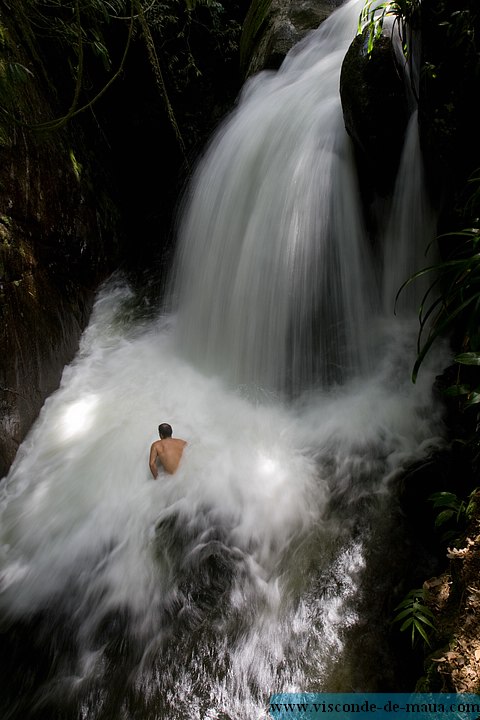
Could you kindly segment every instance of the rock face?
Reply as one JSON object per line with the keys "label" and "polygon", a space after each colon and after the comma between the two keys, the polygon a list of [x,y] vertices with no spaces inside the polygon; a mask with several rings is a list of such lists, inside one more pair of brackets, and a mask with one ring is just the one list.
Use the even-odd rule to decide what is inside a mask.
{"label": "rock face", "polygon": [[3,160],[0,174],[0,339],[0,478],[6,473],[21,442],[47,396],[57,387],[64,365],[74,357],[81,331],[87,322],[95,287],[115,257],[115,244],[112,238],[108,241],[102,227],[101,211],[91,193],[86,194],[84,181],[76,175],[68,150],[58,138],[53,135],[51,140],[36,146],[27,136],[7,149],[2,147]]}
{"label": "rock face", "polygon": [[402,69],[400,67],[393,48],[390,30],[385,30],[377,41],[371,54],[367,54],[367,43],[364,36],[357,35],[346,54],[341,71],[340,89],[346,129],[353,141],[363,182],[382,196],[391,192],[397,171],[409,114]]}
{"label": "rock face", "polygon": [[311,30],[316,28],[338,7],[342,4],[343,0],[253,0],[244,23],[240,48],[240,59],[243,76],[246,78],[264,69],[278,69],[289,50]]}
{"label": "rock face", "polygon": [[[35,81],[29,82],[30,75],[23,76],[20,89],[14,78],[3,74],[1,90],[10,101],[0,123],[0,478],[6,474],[19,444],[23,440],[45,399],[58,385],[64,365],[74,357],[81,331],[87,320],[96,286],[114,262],[118,242],[113,205],[107,194],[100,155],[87,148],[80,125],[73,123],[68,129],[34,130],[32,126],[38,118],[55,117],[56,111],[46,88],[35,76]],[[10,40],[0,47],[2,66],[29,68],[29,58],[22,56],[22,45],[12,28],[7,27],[2,17],[4,36]]]}
{"label": "rock face", "polygon": [[[79,28],[74,30],[75,2],[56,8],[38,23],[40,9],[33,3],[0,4],[0,479],[6,474],[20,444],[46,398],[58,385],[63,368],[73,357],[99,282],[121,265],[132,281],[144,283],[147,267],[150,294],[156,300],[162,292],[173,249],[172,219],[189,170],[188,165],[223,114],[232,106],[240,83],[237,64],[240,27],[246,12],[244,0],[232,0],[228,9],[217,3],[180,4],[174,14],[162,3],[148,8],[149,33],[145,33],[137,15],[130,43],[129,18],[110,23],[101,3],[88,3],[77,8]],[[183,151],[173,130],[177,123],[185,141]],[[175,112],[169,116],[165,88]],[[156,45],[158,68],[149,43]],[[121,72],[114,74],[125,51]]]}
{"label": "rock face", "polygon": [[8,267],[8,271],[3,271],[0,286],[0,340],[2,351],[0,366],[0,477],[5,474],[16,453],[19,444],[23,440],[45,399],[58,385],[63,367],[74,355],[80,333],[87,319],[91,300],[90,293],[78,289],[73,282],[69,286],[52,279],[39,264],[31,238],[25,237],[26,229],[4,215],[0,220],[0,263],[3,268]]}

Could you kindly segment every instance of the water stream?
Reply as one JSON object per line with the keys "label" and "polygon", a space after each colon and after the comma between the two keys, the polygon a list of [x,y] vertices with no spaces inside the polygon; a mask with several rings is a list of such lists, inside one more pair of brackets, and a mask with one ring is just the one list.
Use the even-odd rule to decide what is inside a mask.
{"label": "water stream", "polygon": [[[427,243],[432,232],[431,217],[421,199],[421,169],[415,139],[406,142],[391,223],[385,226],[382,258],[374,258],[364,231],[350,144],[343,127],[338,89],[340,63],[355,32],[361,1],[348,2],[291,53],[278,73],[264,72],[249,81],[234,111],[213,137],[188,188],[180,213],[178,249],[169,296],[163,308],[144,307],[122,276],[115,276],[101,289],[76,359],[65,369],[59,390],[49,397],[0,489],[0,615],[3,638],[1,707],[11,720],[198,720],[253,720],[266,717],[269,694],[278,691],[397,690],[394,659],[381,647],[382,627],[375,599],[389,592],[392,546],[400,556],[409,544],[400,538],[394,488],[403,470],[442,444],[441,410],[432,400],[431,383],[446,361],[438,351],[423,367],[416,385],[410,382],[417,328],[414,298],[392,315],[397,284],[419,266],[411,245]],[[147,452],[162,420],[189,442],[177,475],[151,480]]]}

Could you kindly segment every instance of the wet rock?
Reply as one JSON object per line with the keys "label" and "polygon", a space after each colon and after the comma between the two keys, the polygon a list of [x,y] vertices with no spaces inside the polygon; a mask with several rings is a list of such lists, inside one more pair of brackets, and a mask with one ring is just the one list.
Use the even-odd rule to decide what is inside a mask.
{"label": "wet rock", "polygon": [[14,28],[12,16],[2,17],[5,43],[0,47],[0,60],[35,69],[38,74],[26,73],[20,89],[12,78],[2,90],[9,93],[9,103],[0,121],[0,418],[0,478],[6,474],[22,441],[46,398],[58,385],[64,365],[74,357],[81,331],[87,322],[96,287],[114,265],[119,244],[119,223],[109,193],[102,153],[85,139],[85,128],[74,120],[67,126],[51,127],[45,120],[59,115],[49,84],[42,82],[41,70],[32,62]]}
{"label": "wet rock", "polygon": [[356,35],[345,57],[342,67],[340,83],[340,91],[346,129],[353,141],[358,161],[360,174],[365,180],[379,195],[384,196],[391,192],[397,171],[409,115],[403,75],[394,51],[390,29],[385,31],[375,44],[370,56],[367,51],[367,43],[365,35]]}
{"label": "wet rock", "polygon": [[245,78],[265,69],[278,69],[290,49],[296,44],[310,31],[317,28],[334,10],[342,4],[342,0],[324,0],[315,2],[315,0],[254,0],[250,7],[243,28],[240,49],[240,60],[243,74]]}

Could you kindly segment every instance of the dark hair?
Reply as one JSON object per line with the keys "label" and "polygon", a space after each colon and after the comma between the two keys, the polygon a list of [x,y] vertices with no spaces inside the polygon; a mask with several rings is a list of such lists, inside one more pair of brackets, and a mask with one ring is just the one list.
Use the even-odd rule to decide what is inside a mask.
{"label": "dark hair", "polygon": [[167,438],[172,436],[172,432],[173,432],[171,425],[167,423],[163,423],[159,425],[158,430],[161,439]]}

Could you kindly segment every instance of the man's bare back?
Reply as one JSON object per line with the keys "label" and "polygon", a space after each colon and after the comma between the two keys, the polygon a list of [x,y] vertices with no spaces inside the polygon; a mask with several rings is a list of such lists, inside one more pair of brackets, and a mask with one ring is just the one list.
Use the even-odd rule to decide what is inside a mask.
{"label": "man's bare back", "polygon": [[180,462],[184,448],[187,443],[183,440],[171,438],[156,441],[152,444],[150,454],[150,468],[155,479],[158,474],[158,469],[156,463],[157,457],[166,472],[173,475],[176,471]]}
{"label": "man's bare back", "polygon": [[183,452],[187,442],[181,439],[171,437],[172,427],[165,423],[159,426],[160,439],[151,444],[149,465],[153,478],[157,478],[158,474],[157,459],[168,474],[174,474],[178,468]]}

